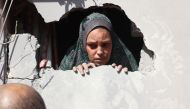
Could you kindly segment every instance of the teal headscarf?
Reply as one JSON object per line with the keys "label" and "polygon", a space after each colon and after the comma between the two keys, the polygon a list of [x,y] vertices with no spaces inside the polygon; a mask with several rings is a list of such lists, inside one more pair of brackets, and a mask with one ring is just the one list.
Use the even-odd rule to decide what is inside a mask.
{"label": "teal headscarf", "polygon": [[113,30],[111,22],[105,15],[98,13],[92,13],[84,19],[83,20],[80,25],[79,32],[79,37],[77,43],[69,49],[67,53],[62,60],[60,65],[59,68],[59,69],[64,70],[71,70],[73,67],[83,63],[88,63],[90,62],[86,50],[86,40],[89,32],[98,27],[102,27],[107,29],[111,33],[112,41],[112,51],[110,59],[108,63],[107,64],[117,63],[115,64],[120,65],[126,66],[129,70],[130,71],[135,71],[139,68],[138,67],[133,55],[132,54],[127,48],[124,44],[119,38]]}

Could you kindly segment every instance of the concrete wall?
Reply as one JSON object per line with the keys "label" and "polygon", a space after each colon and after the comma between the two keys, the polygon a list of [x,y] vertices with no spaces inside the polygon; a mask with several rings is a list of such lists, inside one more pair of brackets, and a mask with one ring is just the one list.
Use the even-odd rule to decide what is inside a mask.
{"label": "concrete wall", "polygon": [[[21,80],[19,79],[16,80],[10,79],[9,82],[22,82],[33,86],[42,94],[48,104],[47,104],[50,109],[58,109],[62,107],[69,108],[88,108],[88,106],[95,109],[99,108],[103,109],[108,108],[114,109],[118,108],[123,109],[123,108],[134,109],[189,109],[190,107],[189,100],[190,102],[190,91],[189,80],[190,76],[188,68],[190,64],[190,50],[189,52],[190,43],[188,43],[190,33],[188,30],[190,15],[186,10],[190,10],[189,3],[187,0],[176,1],[168,0],[157,1],[153,0],[88,0],[31,0],[36,6],[39,12],[44,18],[46,22],[57,20],[67,11],[74,7],[88,7],[94,5],[101,5],[106,2],[117,4],[123,8],[130,19],[134,21],[144,34],[146,45],[155,52],[156,57],[154,61],[149,61],[150,57],[142,51],[142,59],[140,65],[140,71],[133,74],[135,76],[119,77],[115,74],[116,72],[111,68],[103,67],[92,70],[92,72],[97,73],[96,77],[89,77],[93,80],[87,78],[83,79],[78,75],[74,75],[72,71],[64,72],[62,71],[55,71],[51,69],[47,69],[41,79],[38,80],[32,84],[30,79]],[[34,54],[30,52],[31,56],[20,64],[16,68],[12,69],[12,72],[18,72],[11,75],[16,76],[23,75],[24,72],[28,71],[24,77],[31,77],[32,70],[35,66]],[[23,56],[25,52],[16,55],[13,59],[18,60]],[[26,45],[27,39],[26,37],[25,43],[20,43],[18,47],[22,46],[22,44]],[[62,103],[71,103],[71,105],[62,105]],[[32,45],[35,45],[35,39],[33,39]],[[109,78],[105,78],[111,71]],[[28,49],[30,50],[31,45],[27,45]],[[113,81],[114,82],[107,85],[109,81]],[[27,62],[31,62],[29,66],[27,66]],[[124,85],[126,79],[130,79],[126,81],[126,85]],[[68,76],[69,72],[73,74]],[[115,98],[109,97],[115,95]],[[84,84],[87,80],[89,83]],[[17,61],[13,61],[12,65]],[[118,87],[113,91],[114,87]],[[108,96],[109,100],[104,96]],[[26,65],[23,70],[23,65]],[[93,87],[97,90],[92,90]],[[82,95],[79,95],[81,91]],[[92,82],[97,80],[97,82]],[[18,52],[19,48],[17,48]],[[120,107],[113,107],[118,106]]]}
{"label": "concrete wall", "polygon": [[[47,22],[55,20],[58,20],[61,15],[73,7],[88,7],[91,5],[101,5],[106,2],[117,4],[122,7],[125,11],[129,18],[134,21],[144,34],[145,38],[145,42],[147,46],[155,52],[156,56],[154,63],[155,67],[155,71],[151,72],[148,68],[142,68],[144,73],[145,73],[149,76],[145,77],[150,80],[145,90],[149,90],[147,95],[153,96],[152,101],[155,101],[152,105],[154,109],[160,109],[167,108],[165,109],[182,108],[180,109],[190,108],[188,101],[190,101],[190,91],[189,80],[190,76],[189,72],[190,58],[190,53],[189,49],[190,45],[189,40],[190,33],[188,30],[190,24],[189,20],[190,18],[190,14],[188,14],[188,10],[190,10],[190,8],[188,5],[190,2],[187,0],[160,0],[112,0],[80,0],[80,3],[76,0],[64,0],[61,2],[51,0],[47,0],[47,2],[42,2],[43,0],[38,2],[34,2],[40,12]],[[148,105],[148,101],[144,104],[144,108]],[[50,9],[47,14],[46,10],[47,7]],[[181,104],[178,108],[176,105],[177,103]],[[162,98],[157,100],[157,97]],[[149,93],[150,89],[152,92]]]}

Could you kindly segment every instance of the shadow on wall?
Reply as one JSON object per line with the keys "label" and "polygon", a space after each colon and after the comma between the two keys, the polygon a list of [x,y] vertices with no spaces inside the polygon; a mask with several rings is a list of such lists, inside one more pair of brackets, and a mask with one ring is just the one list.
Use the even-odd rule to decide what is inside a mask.
{"label": "shadow on wall", "polygon": [[[37,2],[58,2],[61,6],[64,5],[65,5],[65,10],[66,12],[69,11],[69,6],[71,5],[75,5],[75,7],[85,7],[85,1],[87,0],[30,0],[28,1]],[[93,1],[97,7],[97,5],[96,0],[93,0]]]}
{"label": "shadow on wall", "polygon": [[145,44],[142,49],[149,55],[149,58],[150,56],[152,60],[153,59],[155,58],[155,54],[154,51],[153,51],[149,49],[148,48]]}

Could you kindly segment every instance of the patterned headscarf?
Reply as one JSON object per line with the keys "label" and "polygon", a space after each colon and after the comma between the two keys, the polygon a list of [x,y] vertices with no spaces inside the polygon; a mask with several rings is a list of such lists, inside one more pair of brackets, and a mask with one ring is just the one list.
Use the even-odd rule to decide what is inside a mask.
{"label": "patterned headscarf", "polygon": [[138,67],[133,55],[132,54],[127,48],[124,44],[119,38],[113,30],[111,22],[105,15],[98,13],[93,13],[91,14],[85,18],[83,20],[80,25],[79,32],[79,37],[77,43],[69,49],[67,54],[66,54],[62,60],[59,68],[62,70],[71,70],[73,67],[83,63],[88,63],[90,62],[86,50],[86,42],[88,34],[94,29],[100,27],[106,28],[110,33],[111,34],[112,44],[113,45],[112,48],[111,56],[109,62],[106,64],[110,64],[115,63],[118,65],[122,65],[128,67],[129,71],[135,71],[139,68]]}

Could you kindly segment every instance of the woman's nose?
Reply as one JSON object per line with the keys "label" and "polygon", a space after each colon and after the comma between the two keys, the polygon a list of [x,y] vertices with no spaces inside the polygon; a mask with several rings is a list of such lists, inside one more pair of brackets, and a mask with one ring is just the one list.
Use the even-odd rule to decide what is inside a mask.
{"label": "woman's nose", "polygon": [[97,53],[98,55],[102,55],[103,54],[103,50],[102,47],[98,47],[97,49]]}

